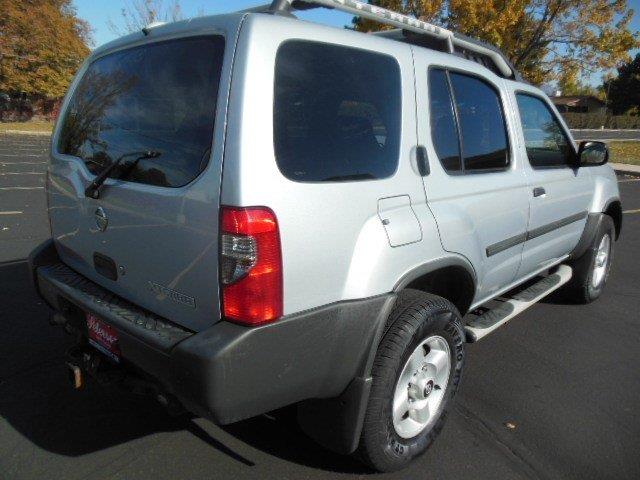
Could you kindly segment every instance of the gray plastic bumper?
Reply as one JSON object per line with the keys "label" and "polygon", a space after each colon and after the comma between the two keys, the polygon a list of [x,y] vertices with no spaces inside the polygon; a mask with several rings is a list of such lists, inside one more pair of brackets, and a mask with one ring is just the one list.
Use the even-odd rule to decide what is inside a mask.
{"label": "gray plastic bumper", "polygon": [[[368,397],[369,374],[374,354],[395,296],[391,294],[360,300],[341,302],[283,318],[271,324],[253,328],[221,321],[206,330],[196,334],[143,310],[83,277],[59,261],[52,243],[33,254],[30,262],[37,290],[52,308],[68,316],[70,304],[76,312],[76,322],[83,329],[84,317],[81,312],[92,312],[119,331],[122,357],[156,379],[168,391],[180,399],[188,409],[222,424],[230,423],[298,402],[311,399],[330,399],[346,394],[351,405],[346,405],[342,427],[336,426],[340,439],[331,439],[331,432],[320,435],[319,441],[334,449],[345,452],[352,449],[360,430],[362,411]],[[323,406],[314,400],[313,410],[320,414]],[[333,402],[329,400],[326,406],[333,409]]]}

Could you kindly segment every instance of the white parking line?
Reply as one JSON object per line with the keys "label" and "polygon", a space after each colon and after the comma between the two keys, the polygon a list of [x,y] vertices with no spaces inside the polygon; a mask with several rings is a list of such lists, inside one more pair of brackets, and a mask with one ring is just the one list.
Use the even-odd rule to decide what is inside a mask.
{"label": "white parking line", "polygon": [[8,172],[6,173],[0,173],[0,176],[11,175],[45,175],[45,173],[43,172]]}
{"label": "white parking line", "polygon": [[4,166],[5,165],[37,165],[46,164],[49,162],[6,162],[0,161],[0,165]]}
{"label": "white parking line", "polygon": [[628,210],[622,212],[625,214],[633,214],[640,213],[640,209],[635,209],[633,210]]}
{"label": "white parking line", "polygon": [[21,211],[0,211],[0,215],[19,215],[24,213]]}
{"label": "white parking line", "polygon": [[0,154],[0,157],[39,157],[44,156],[41,154]]}
{"label": "white parking line", "polygon": [[3,142],[0,146],[1,147],[15,148],[13,147],[21,148],[47,148],[47,144],[34,144],[12,143],[5,143]]}
{"label": "white parking line", "polygon": [[17,190],[33,190],[44,189],[43,185],[39,187],[0,187],[0,190],[6,191]]}
{"label": "white parking line", "polygon": [[636,182],[640,181],[640,178],[636,178],[632,179],[618,180],[618,183],[623,183]]}

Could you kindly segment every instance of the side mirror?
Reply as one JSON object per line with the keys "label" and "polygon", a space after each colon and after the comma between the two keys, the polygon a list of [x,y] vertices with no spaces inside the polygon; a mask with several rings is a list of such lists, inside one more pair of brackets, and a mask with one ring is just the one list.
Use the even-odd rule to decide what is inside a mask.
{"label": "side mirror", "polygon": [[578,160],[579,166],[600,166],[606,164],[609,159],[609,151],[607,146],[605,143],[597,141],[583,141],[579,143],[578,156]]}

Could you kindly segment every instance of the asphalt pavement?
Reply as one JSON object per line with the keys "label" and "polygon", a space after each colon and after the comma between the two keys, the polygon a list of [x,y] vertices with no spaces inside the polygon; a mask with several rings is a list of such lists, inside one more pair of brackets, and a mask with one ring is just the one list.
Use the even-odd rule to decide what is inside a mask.
{"label": "asphalt pavement", "polygon": [[375,475],[353,459],[331,454],[302,435],[286,410],[221,428],[199,418],[170,417],[156,402],[135,398],[107,387],[92,384],[82,392],[73,392],[68,384],[63,354],[72,339],[47,323],[48,310],[31,289],[24,259],[30,249],[48,236],[43,185],[48,138],[0,135],[0,263],[0,339],[0,480],[43,479],[155,479],[314,479],[337,478],[458,479],[565,479],[640,479],[640,416],[637,412],[640,395],[640,198],[640,179],[621,178],[620,185],[625,212],[622,238],[617,242],[613,268],[607,290],[596,303],[584,306],[565,304],[560,297],[550,297],[476,344],[470,345],[463,385],[444,430],[432,448],[409,469],[392,475]]}

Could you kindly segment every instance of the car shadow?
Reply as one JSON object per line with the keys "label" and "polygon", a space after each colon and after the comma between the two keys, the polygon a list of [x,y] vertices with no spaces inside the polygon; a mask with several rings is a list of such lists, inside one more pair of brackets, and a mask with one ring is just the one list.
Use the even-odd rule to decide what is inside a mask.
{"label": "car shadow", "polygon": [[375,473],[353,457],[336,454],[320,446],[311,439],[300,429],[295,418],[295,406],[283,409],[264,415],[221,427],[226,432],[257,449],[284,460],[317,469],[339,473],[357,474],[361,475]]}
{"label": "car shadow", "polygon": [[[64,353],[72,344],[72,339],[59,328],[51,327],[47,321],[49,310],[36,294],[30,283],[27,263],[22,261],[0,264],[0,344],[0,427],[5,423],[35,446],[57,455],[76,457],[103,450],[160,432],[187,431],[221,453],[245,466],[252,467],[254,463],[216,438],[215,431],[210,433],[202,428],[188,415],[173,417],[153,398],[137,397],[116,387],[89,382],[83,391],[75,391],[70,386],[64,360]],[[222,427],[224,432],[255,448],[282,459],[315,468],[348,473],[367,473],[366,468],[354,459],[329,452],[316,444],[299,429],[293,417],[293,409],[290,408]],[[0,436],[11,431],[0,428]]]}

